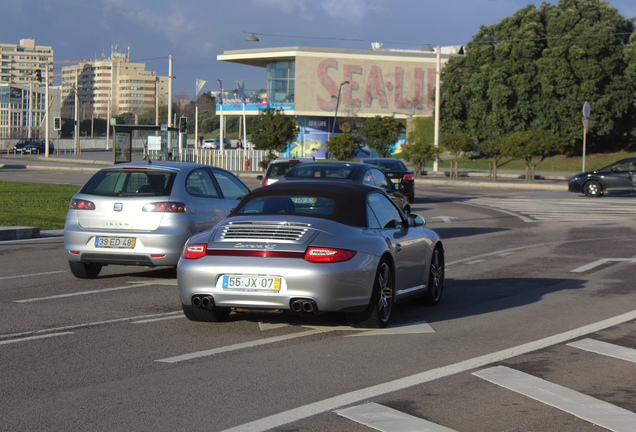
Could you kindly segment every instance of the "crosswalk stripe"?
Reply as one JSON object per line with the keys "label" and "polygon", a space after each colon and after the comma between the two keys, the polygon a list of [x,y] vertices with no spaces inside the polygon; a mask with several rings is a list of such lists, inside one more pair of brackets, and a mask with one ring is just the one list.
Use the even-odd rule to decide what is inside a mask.
{"label": "crosswalk stripe", "polygon": [[504,366],[497,366],[472,373],[476,376],[556,408],[574,415],[580,418],[615,432],[633,432],[636,424],[636,414],[624,409],[592,397],[533,376]]}
{"label": "crosswalk stripe", "polygon": [[454,430],[425,420],[373,402],[335,411],[339,415],[382,432],[407,432],[411,431],[426,432],[454,432]]}
{"label": "crosswalk stripe", "polygon": [[587,338],[582,340],[569,343],[566,345],[599,354],[619,359],[636,363],[636,349],[634,349]]}
{"label": "crosswalk stripe", "polygon": [[500,211],[514,214],[526,222],[558,220],[583,220],[592,221],[596,220],[619,219],[636,215],[636,206],[623,200],[619,201],[605,198],[601,201],[597,200],[559,200],[538,201],[531,198],[503,198],[481,197],[465,202],[468,204],[498,209]]}

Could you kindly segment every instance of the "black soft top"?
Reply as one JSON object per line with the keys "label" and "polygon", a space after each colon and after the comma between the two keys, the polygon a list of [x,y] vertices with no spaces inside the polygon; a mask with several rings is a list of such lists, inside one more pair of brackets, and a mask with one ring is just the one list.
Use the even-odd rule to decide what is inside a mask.
{"label": "black soft top", "polygon": [[296,181],[292,182],[278,182],[268,186],[259,188],[246,195],[228,216],[238,216],[237,211],[243,207],[245,203],[257,198],[277,196],[300,197],[313,197],[329,199],[334,201],[335,205],[333,213],[327,218],[337,222],[353,226],[366,227],[367,223],[366,212],[366,197],[370,192],[385,193],[376,187],[362,184],[322,181]]}

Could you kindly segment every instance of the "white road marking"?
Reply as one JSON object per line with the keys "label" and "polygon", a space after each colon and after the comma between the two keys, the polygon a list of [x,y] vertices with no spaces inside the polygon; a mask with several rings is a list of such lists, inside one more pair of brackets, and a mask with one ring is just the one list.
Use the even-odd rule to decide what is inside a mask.
{"label": "white road marking", "polygon": [[182,319],[186,317],[180,312],[178,312],[179,313],[178,315],[163,317],[148,319],[141,320],[132,322],[132,324],[143,324],[156,322],[166,320],[178,319]]}
{"label": "white road marking", "polygon": [[35,273],[29,274],[10,276],[0,277],[0,280],[15,279],[17,278],[34,277],[52,274],[62,273],[66,273],[66,271],[53,271],[49,272]]}
{"label": "white road marking", "polygon": [[262,432],[329,411],[333,411],[344,406],[356,404],[364,400],[401,390],[435,380],[482,367],[584,336],[631,320],[636,319],[636,310],[555,335],[500,351],[416,374],[336,396],[320,401],[288,410],[225,430],[224,432]]}
{"label": "white road marking", "polygon": [[[360,333],[346,336],[347,337],[375,336],[396,335],[431,333],[435,333],[435,331],[429,324],[422,320],[421,322],[411,323],[403,325],[397,325],[389,326],[383,329],[365,330]],[[354,330],[356,329],[349,328],[349,330]]]}
{"label": "white road marking", "polygon": [[64,331],[68,330],[85,328],[107,324],[117,323],[155,317],[160,317],[184,313],[181,311],[175,311],[166,313],[138,316],[107,320],[89,323],[80,324],[61,327],[37,330],[18,333],[0,335],[0,339],[4,339],[42,334],[52,332]]}
{"label": "white road marking", "polygon": [[476,376],[571,414],[575,416],[615,432],[634,432],[636,423],[636,414],[624,409],[589,396],[519,371],[503,366],[498,366],[472,373]]}
{"label": "white road marking", "polygon": [[369,403],[357,406],[336,411],[337,414],[344,417],[382,432],[407,432],[411,431],[426,432],[454,432],[454,430],[445,427],[404,413],[376,403]]}
{"label": "white road marking", "polygon": [[451,223],[452,221],[452,219],[457,219],[457,217],[443,216],[436,216],[429,219],[441,219],[443,222],[447,223]]}
{"label": "white road marking", "polygon": [[[332,331],[336,331],[359,332],[345,337],[370,336],[397,335],[404,334],[412,334],[433,333],[436,331],[425,321],[421,321],[419,322],[394,325],[390,325],[383,329],[374,329],[354,328],[350,326],[335,326],[331,327],[308,325],[303,325],[302,327],[310,328],[315,330],[324,329],[328,329]],[[287,327],[291,327],[291,324],[281,323],[269,323],[259,322],[259,327],[261,331]]]}
{"label": "white road marking", "polygon": [[303,337],[310,336],[331,331],[331,328],[325,328],[317,330],[313,330],[285,335],[265,339],[261,339],[253,341],[207,350],[156,360],[156,362],[175,363],[218,354],[240,350],[244,349],[283,341]]}
{"label": "white road marking", "polygon": [[36,340],[41,339],[48,338],[73,334],[73,332],[63,332],[59,333],[56,333],[44,335],[34,336],[8,340],[0,341],[0,345],[3,345],[13,343]]}
{"label": "white road marking", "polygon": [[79,296],[97,294],[116,291],[124,290],[141,287],[153,285],[155,283],[145,282],[146,283],[141,283],[124,286],[108,288],[97,290],[86,291],[73,293],[69,293],[43,297],[27,299],[13,301],[16,303],[25,303],[41,301],[57,299]]}
{"label": "white road marking", "polygon": [[625,262],[636,263],[636,259],[632,258],[603,258],[590,263],[570,271],[573,273],[582,273],[595,268],[611,262]]}
{"label": "white road marking", "polygon": [[591,352],[619,359],[636,363],[636,349],[621,346],[587,338],[582,340],[573,342],[568,344],[567,345]]}

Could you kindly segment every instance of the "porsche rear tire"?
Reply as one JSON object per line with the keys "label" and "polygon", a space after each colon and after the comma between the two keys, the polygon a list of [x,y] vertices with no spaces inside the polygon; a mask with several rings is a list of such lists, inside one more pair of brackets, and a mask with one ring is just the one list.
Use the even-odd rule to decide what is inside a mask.
{"label": "porsche rear tire", "polygon": [[361,313],[351,313],[347,315],[347,320],[352,327],[361,328],[384,328],[388,324],[393,307],[394,293],[394,282],[392,269],[386,260],[383,260],[378,267],[375,278],[370,302],[365,311]]}
{"label": "porsche rear tire", "polygon": [[231,310],[227,308],[217,308],[213,309],[195,308],[194,306],[186,305],[182,305],[184,314],[190,321],[203,322],[226,322],[230,314]]}

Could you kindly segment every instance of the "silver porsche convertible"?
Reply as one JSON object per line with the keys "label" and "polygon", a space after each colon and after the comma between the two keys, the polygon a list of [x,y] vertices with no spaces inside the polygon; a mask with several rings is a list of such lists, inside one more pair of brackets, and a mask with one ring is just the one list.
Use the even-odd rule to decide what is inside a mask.
{"label": "silver porsche convertible", "polygon": [[232,311],[272,311],[311,315],[332,312],[343,312],[351,326],[367,328],[384,328],[389,321],[396,303],[408,300],[415,300],[433,306],[440,301],[444,285],[444,249],[440,239],[435,232],[424,227],[425,220],[416,214],[405,215],[381,189],[369,185],[325,182],[296,181],[277,183],[251,192],[242,199],[229,215],[212,228],[191,237],[186,244],[177,267],[178,291],[185,315],[189,320],[215,322],[227,320]]}

